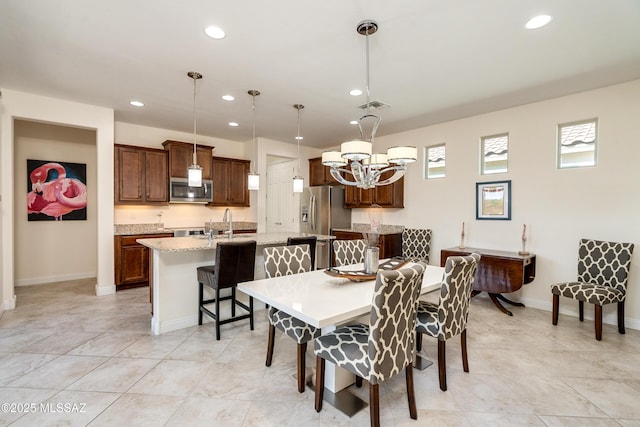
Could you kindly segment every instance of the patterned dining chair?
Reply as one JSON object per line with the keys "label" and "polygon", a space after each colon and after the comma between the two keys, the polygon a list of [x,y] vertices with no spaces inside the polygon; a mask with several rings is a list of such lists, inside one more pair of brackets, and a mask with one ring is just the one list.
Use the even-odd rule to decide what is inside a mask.
{"label": "patterned dining chair", "polygon": [[[310,325],[292,316],[273,307],[269,307],[268,318],[270,323],[267,349],[266,366],[271,367],[275,342],[275,333],[276,327],[295,340],[297,344],[297,368],[298,390],[301,393],[305,391],[305,378],[306,364],[305,357],[308,342],[320,336],[321,330]],[[263,248],[265,270],[267,278],[277,277],[311,271],[311,262],[309,244]]]}
{"label": "patterned dining chair", "polygon": [[[197,277],[199,284],[199,305],[198,324],[202,326],[204,313],[215,320],[216,340],[220,340],[220,325],[245,319],[250,319],[250,330],[254,330],[253,305],[253,297],[249,297],[249,306],[236,299],[237,283],[254,280],[256,241],[243,242],[224,242],[218,243],[215,253],[215,264],[197,267]],[[231,299],[231,317],[226,319],[220,319],[220,301]],[[204,286],[212,289],[215,293],[215,298],[205,299]],[[223,289],[230,289],[231,295],[221,297],[219,292]],[[247,313],[236,316],[236,306],[240,307]],[[215,312],[211,311],[207,306],[215,302]]]}
{"label": "patterned dining chair", "polygon": [[428,264],[429,262],[430,250],[432,234],[432,229],[411,229],[405,228],[402,233],[402,256],[406,259],[421,260]]}
{"label": "patterned dining chair", "polygon": [[594,318],[596,339],[600,341],[602,337],[602,308],[604,304],[617,303],[618,329],[619,334],[625,334],[624,312],[628,277],[634,245],[630,243],[619,243],[585,239],[581,239],[578,252],[578,274],[577,281],[553,284],[551,288],[553,299],[552,324],[557,326],[559,310],[559,297],[562,296],[578,300],[579,304],[579,320],[584,321],[584,302],[594,304],[595,310]]}
{"label": "patterned dining chair", "polygon": [[333,266],[337,267],[347,265],[362,263],[364,262],[365,249],[367,248],[366,240],[332,240],[333,256]]}
{"label": "patterned dining chair", "polygon": [[413,378],[414,335],[416,320],[416,307],[426,266],[423,262],[396,270],[379,270],[376,279],[368,325],[361,324],[342,326],[316,339],[314,343],[314,351],[316,355],[316,385],[315,408],[318,413],[322,408],[324,389],[325,363],[326,360],[356,375],[357,379],[369,381],[369,394],[370,422],[372,426],[380,426],[379,384],[393,377],[401,371],[405,370],[409,409],[411,419],[417,419]]}
{"label": "patterned dining chair", "polygon": [[440,390],[447,391],[446,374],[446,341],[460,334],[463,366],[464,372],[469,372],[467,350],[466,332],[469,308],[473,282],[480,256],[475,253],[467,256],[451,256],[446,259],[445,269],[440,291],[440,295],[438,304],[425,301],[419,301],[417,310],[416,347],[419,352],[422,346],[422,333],[438,339],[438,366]]}

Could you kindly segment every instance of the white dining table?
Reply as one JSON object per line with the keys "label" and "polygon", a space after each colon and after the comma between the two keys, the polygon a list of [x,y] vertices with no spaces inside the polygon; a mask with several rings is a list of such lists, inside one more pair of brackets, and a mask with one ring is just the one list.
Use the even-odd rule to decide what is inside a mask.
{"label": "white dining table", "polygon": [[[322,333],[330,332],[340,325],[352,321],[370,313],[375,280],[359,282],[353,282],[347,279],[330,276],[323,269],[309,272],[239,283],[238,290],[299,319],[311,325],[322,329]],[[354,380],[354,376],[341,368],[336,368],[332,363],[327,363],[325,371],[325,386],[329,391],[336,393],[352,384]],[[421,291],[422,294],[439,289],[443,278],[444,268],[436,266],[428,265],[424,273]],[[339,268],[344,271],[362,269],[362,264]]]}

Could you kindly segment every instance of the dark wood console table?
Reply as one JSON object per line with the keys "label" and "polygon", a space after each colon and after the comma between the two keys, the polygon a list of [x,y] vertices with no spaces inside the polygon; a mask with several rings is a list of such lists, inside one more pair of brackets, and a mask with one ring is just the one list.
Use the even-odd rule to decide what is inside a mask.
{"label": "dark wood console table", "polygon": [[462,248],[455,247],[441,250],[441,266],[445,265],[447,257],[454,256],[468,255],[472,253],[477,253],[481,255],[473,286],[472,297],[483,291],[488,293],[495,306],[509,316],[514,315],[502,305],[499,300],[503,301],[511,305],[524,307],[524,304],[512,301],[501,294],[514,292],[520,289],[522,285],[532,282],[535,277],[536,256],[532,254],[526,255],[521,255],[517,252],[513,252],[466,247]]}

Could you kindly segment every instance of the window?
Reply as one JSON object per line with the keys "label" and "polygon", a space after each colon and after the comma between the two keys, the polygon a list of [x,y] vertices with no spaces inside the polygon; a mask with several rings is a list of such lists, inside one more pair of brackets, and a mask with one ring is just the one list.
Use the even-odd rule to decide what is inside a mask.
{"label": "window", "polygon": [[439,145],[431,146],[425,148],[425,178],[428,179],[445,177],[445,160],[446,148],[444,143]]}
{"label": "window", "polygon": [[558,168],[569,168],[576,167],[595,166],[596,162],[597,126],[597,119],[591,119],[589,120],[558,125],[557,158],[557,164]]}
{"label": "window", "polygon": [[481,138],[481,174],[484,175],[488,174],[505,173],[508,171],[508,134],[501,134],[499,135],[487,136]]}

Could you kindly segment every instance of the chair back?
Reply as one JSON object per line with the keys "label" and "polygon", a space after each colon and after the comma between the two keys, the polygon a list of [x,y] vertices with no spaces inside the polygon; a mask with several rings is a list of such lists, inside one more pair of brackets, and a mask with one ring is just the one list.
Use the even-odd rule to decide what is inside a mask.
{"label": "chair back", "polygon": [[218,243],[216,248],[215,265],[215,280],[218,288],[222,288],[235,287],[237,283],[254,280],[256,241],[248,241],[244,242],[222,242]]}
{"label": "chair back", "polygon": [[333,240],[332,245],[334,257],[334,266],[340,266],[360,263],[364,263],[364,258],[366,246],[367,246],[365,240]]}
{"label": "chair back", "polygon": [[303,245],[284,246],[274,247],[268,247],[263,249],[265,270],[267,278],[271,278],[311,271],[311,262],[309,245],[305,244]]}
{"label": "chair back", "polygon": [[432,229],[409,229],[405,228],[402,233],[402,256],[406,258],[418,259],[423,261],[428,264],[429,260],[432,233]]}
{"label": "chair back", "polygon": [[298,245],[309,244],[310,253],[311,265],[311,270],[315,270],[315,260],[317,237],[315,236],[308,236],[306,237],[288,237],[287,242],[288,246],[294,245]]}
{"label": "chair back", "polygon": [[631,260],[631,256],[634,248],[634,244],[610,242],[586,239],[581,239],[579,247],[578,276],[578,281],[585,283],[593,283],[613,288],[625,294]]}
{"label": "chair back", "polygon": [[466,328],[468,317],[469,307],[473,283],[478,264],[481,258],[479,254],[473,253],[471,255],[465,256],[452,256],[448,257],[445,264],[445,269],[440,294],[438,308],[438,321],[439,327],[438,340],[446,340],[462,333]]}
{"label": "chair back", "polygon": [[417,302],[419,297],[426,265],[421,262],[413,265],[396,270],[379,270],[377,274],[370,317],[370,324],[368,344],[368,353],[370,365],[370,374],[368,380],[374,383],[378,383],[390,378],[405,368],[413,362]]}

